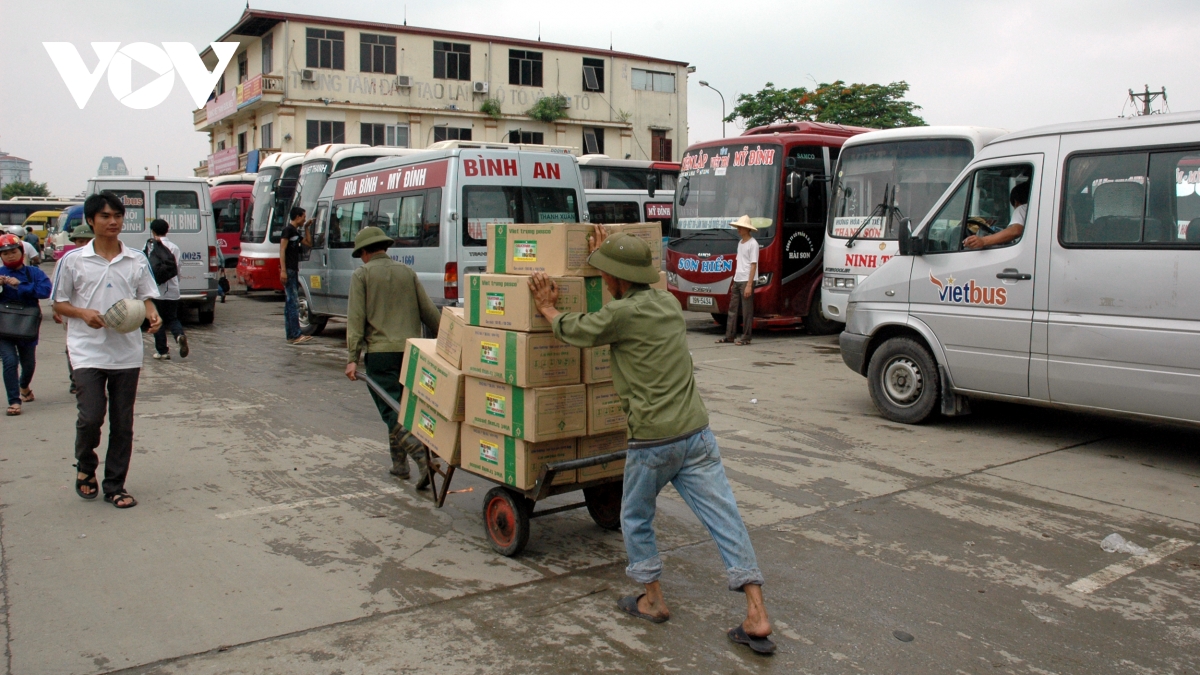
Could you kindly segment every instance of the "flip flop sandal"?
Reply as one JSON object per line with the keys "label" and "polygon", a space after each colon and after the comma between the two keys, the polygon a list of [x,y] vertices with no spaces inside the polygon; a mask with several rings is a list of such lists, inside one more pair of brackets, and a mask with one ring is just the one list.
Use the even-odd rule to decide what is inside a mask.
{"label": "flip flop sandal", "polygon": [[738,346],[743,346],[750,345],[752,341],[748,340],[738,340],[734,342]]}
{"label": "flip flop sandal", "polygon": [[649,614],[643,613],[638,610],[638,602],[643,595],[637,596],[626,596],[621,598],[618,602],[618,606],[621,610],[634,617],[656,623],[663,623],[669,620],[669,616],[665,617],[654,616]]}
{"label": "flip flop sandal", "polygon": [[[137,505],[138,503],[129,493],[121,491],[123,492],[106,493],[104,497],[105,501],[112,504],[119,509],[124,509],[131,508]],[[123,504],[117,503],[127,499],[128,499],[128,503]]]}
{"label": "flip flop sandal", "polygon": [[752,636],[746,633],[742,625],[739,625],[728,631],[727,635],[732,642],[739,644],[746,645],[756,653],[764,655],[772,655],[776,650],[776,646],[774,642],[767,637],[762,637]]}
{"label": "flip flop sandal", "polygon": [[19,416],[22,412],[20,404],[12,404],[14,405],[9,405],[6,411],[6,416]]}
{"label": "flip flop sandal", "polygon": [[735,340],[730,338],[723,338],[716,341],[715,340],[716,344],[720,344],[731,343],[735,342]]}
{"label": "flip flop sandal", "polygon": [[35,396],[31,389],[27,389],[20,393],[20,397],[21,401],[26,403],[35,401]]}
{"label": "flip flop sandal", "polygon": [[[82,480],[78,478],[78,471],[75,483],[75,490],[78,496],[87,500],[95,500],[99,494],[99,486],[96,477],[94,473],[87,478]],[[92,488],[92,492],[88,493],[84,493],[81,488],[84,486],[88,486]]]}

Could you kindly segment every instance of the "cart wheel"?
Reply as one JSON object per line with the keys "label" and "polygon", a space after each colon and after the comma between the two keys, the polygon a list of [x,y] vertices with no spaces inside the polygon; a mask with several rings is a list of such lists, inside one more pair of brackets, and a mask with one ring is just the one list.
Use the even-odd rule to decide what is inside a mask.
{"label": "cart wheel", "polygon": [[623,482],[612,482],[583,490],[587,510],[597,525],[606,530],[619,531],[621,523],[621,504],[623,489]]}
{"label": "cart wheel", "polygon": [[529,520],[529,506],[525,497],[502,487],[494,487],[484,496],[483,517],[490,545],[497,552],[505,556],[515,556],[524,549],[528,541],[530,529]]}

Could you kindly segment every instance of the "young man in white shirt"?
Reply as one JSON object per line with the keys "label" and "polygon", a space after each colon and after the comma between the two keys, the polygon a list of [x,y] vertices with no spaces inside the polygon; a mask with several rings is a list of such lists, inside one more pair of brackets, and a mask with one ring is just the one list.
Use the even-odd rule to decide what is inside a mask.
{"label": "young man in white shirt", "polygon": [[743,323],[743,331],[741,337],[736,339],[736,345],[750,344],[752,335],[754,281],[757,277],[759,254],[759,245],[753,235],[757,228],[747,214],[730,223],[738,232],[740,239],[737,249],[735,270],[730,292],[725,336],[717,343],[726,343],[735,342],[735,335],[740,313]]}
{"label": "young man in white shirt", "polygon": [[[132,298],[143,301],[152,334],[163,326],[152,300],[159,295],[146,255],[123,245],[118,236],[123,228],[125,207],[115,195],[105,192],[89,197],[84,204],[85,220],[96,236],[90,244],[67,253],[56,266],[52,295],[54,311],[67,321],[67,346],[77,388],[76,493],[84,499],[95,499],[101,487],[106,501],[121,509],[133,507],[138,502],[125,491],[125,482],[132,453],[134,404],[143,355],[141,332],[120,333],[106,326],[103,315],[116,301]],[[95,474],[99,461],[95,449],[99,446],[106,409],[109,413],[109,442],[105,460],[105,476],[102,486],[97,485]]]}
{"label": "young man in white shirt", "polygon": [[170,332],[179,347],[179,355],[185,359],[189,354],[189,347],[183,327],[178,317],[178,308],[181,295],[179,285],[179,273],[182,269],[181,254],[180,248],[168,239],[169,223],[162,218],[153,220],[150,226],[152,239],[147,242],[146,255],[149,260],[154,246],[164,246],[175,259],[176,274],[157,286],[159,297],[153,301],[163,322],[164,330],[154,333],[155,351],[153,357],[157,360],[167,360],[171,359],[166,332]]}

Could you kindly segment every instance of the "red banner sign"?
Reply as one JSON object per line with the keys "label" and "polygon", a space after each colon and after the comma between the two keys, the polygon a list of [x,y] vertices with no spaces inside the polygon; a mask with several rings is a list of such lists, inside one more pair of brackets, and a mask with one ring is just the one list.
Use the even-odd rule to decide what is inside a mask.
{"label": "red banner sign", "polygon": [[239,170],[239,154],[236,148],[226,148],[208,156],[208,176],[216,176],[237,173]]}
{"label": "red banner sign", "polygon": [[399,167],[338,179],[333,199],[340,199],[369,196],[397,192],[411,191],[443,186],[446,180],[448,160],[439,161]]}
{"label": "red banner sign", "polygon": [[240,108],[256,101],[260,99],[262,95],[262,76],[261,74],[247,80],[243,83],[237,86],[237,106]]}
{"label": "red banner sign", "polygon": [[226,91],[225,93],[206,103],[206,118],[209,123],[214,122],[233,114],[237,111],[237,97],[235,91]]}
{"label": "red banner sign", "polygon": [[645,203],[645,217],[649,219],[671,218],[672,214],[672,203]]}

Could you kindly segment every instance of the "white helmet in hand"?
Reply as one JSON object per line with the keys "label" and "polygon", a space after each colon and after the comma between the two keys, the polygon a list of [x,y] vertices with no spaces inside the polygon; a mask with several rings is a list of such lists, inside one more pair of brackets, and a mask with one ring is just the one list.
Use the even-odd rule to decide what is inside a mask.
{"label": "white helmet in hand", "polygon": [[116,302],[104,313],[103,318],[107,327],[122,333],[129,333],[139,329],[146,317],[145,306],[144,302],[135,299],[127,298]]}

